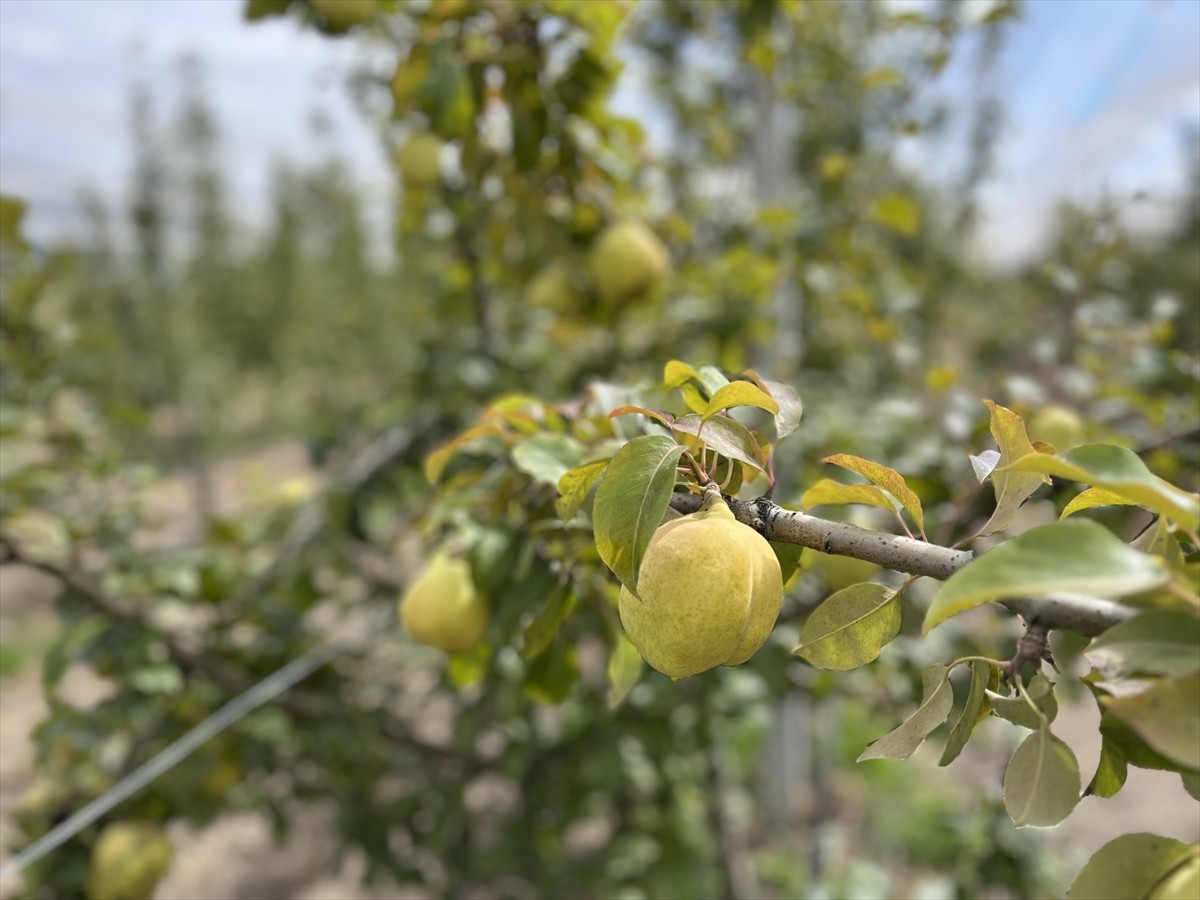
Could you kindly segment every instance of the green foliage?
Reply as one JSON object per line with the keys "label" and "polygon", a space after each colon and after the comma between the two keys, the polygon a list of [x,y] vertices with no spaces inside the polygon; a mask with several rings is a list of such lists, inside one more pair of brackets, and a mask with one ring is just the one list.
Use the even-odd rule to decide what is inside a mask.
{"label": "green foliage", "polygon": [[[191,67],[171,133],[188,151],[173,159],[145,88],[136,92],[132,253],[113,245],[102,210],[84,248],[34,254],[19,230],[21,207],[5,199],[0,240],[0,563],[33,565],[57,580],[60,629],[41,664],[50,711],[34,736],[42,790],[18,814],[23,843],[37,838],[238,695],[333,635],[369,633],[280,699],[246,717],[104,818],[206,824],[228,809],[264,812],[285,833],[288,802],[321,801],[336,810],[339,848],[363,851],[369,878],[441,895],[708,896],[747,894],[746,875],[782,894],[849,894],[879,862],[895,894],[914,894],[915,867],[949,874],[961,896],[1047,894],[1034,842],[1012,828],[1064,820],[1081,795],[1074,752],[1049,729],[1075,689],[1100,706],[1101,763],[1085,794],[1116,795],[1131,765],[1177,772],[1194,793],[1200,698],[1195,581],[1200,455],[1177,435],[1195,427],[1194,309],[1146,299],[1194,287],[1194,211],[1171,239],[1140,247],[1100,214],[1065,209],[1057,246],[1031,270],[1004,278],[972,268],[956,225],[971,212],[928,191],[892,161],[902,136],[938,125],[921,89],[973,27],[995,36],[1011,6],[970,27],[955,4],[897,16],[878,3],[363,2],[363,21],[335,21],[327,4],[249,0],[247,19],[276,17],[375,48],[361,83],[369,109],[393,111],[382,134],[397,170],[392,263],[374,261],[360,188],[336,157],[310,170],[275,169],[270,224],[260,240],[241,233],[216,155],[220,134]],[[765,533],[796,508],[848,515],[867,544],[898,536],[917,549],[979,551],[924,609],[907,573],[772,540],[789,591],[774,635],[749,661],[673,682],[644,665],[617,617],[619,585],[632,588],[654,529],[714,483]],[[1141,613],[1086,644],[1076,667],[991,659],[1012,635],[980,632],[962,610],[1069,590],[1120,598]],[[480,644],[450,655],[414,645],[394,623],[396,601],[425,561],[444,551],[462,561],[490,616]],[[885,761],[909,757],[949,722],[940,764],[952,763],[991,716],[1023,736],[992,799]],[[610,225],[634,220],[665,246],[653,283],[613,300],[595,268],[597,243]],[[266,440],[304,441],[315,470],[294,482],[242,486],[240,503],[213,481],[217,462]],[[809,713],[783,740],[811,743],[813,804],[758,786],[784,711],[802,702]],[[28,874],[32,894],[73,897],[83,890],[97,829],[86,829]],[[607,105],[628,58],[637,58],[654,112],[672,131],[665,149]],[[1092,443],[1063,452],[1031,440],[1024,421],[1054,401],[1077,410]],[[832,784],[848,784],[867,839],[831,870],[806,851],[837,842]],[[1149,897],[1183,865],[1171,852],[1114,856]],[[74,667],[112,688],[91,707],[73,706],[61,686]],[[862,566],[849,587],[817,575],[827,557]],[[422,179],[401,152],[419,139],[438,150]],[[802,122],[779,154],[765,121]],[[1017,532],[1051,504],[1066,520]],[[825,479],[828,464],[868,482]]]}

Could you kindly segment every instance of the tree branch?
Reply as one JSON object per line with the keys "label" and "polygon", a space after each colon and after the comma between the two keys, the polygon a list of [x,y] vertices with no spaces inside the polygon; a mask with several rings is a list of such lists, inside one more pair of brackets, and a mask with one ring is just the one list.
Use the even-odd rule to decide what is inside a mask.
{"label": "tree branch", "polygon": [[[888,533],[874,531],[843,523],[833,522],[783,508],[769,499],[741,500],[726,497],[726,501],[737,519],[754,528],[770,541],[795,544],[829,554],[848,556],[874,563],[894,571],[945,580],[972,561],[976,554]],[[1036,598],[1011,598],[1000,603],[1026,620],[1051,629],[1062,629],[1093,637],[1134,615],[1136,611],[1111,601],[1087,597],[1062,595]],[[676,493],[671,502],[672,509],[686,514],[697,511],[702,504],[699,495]]]}

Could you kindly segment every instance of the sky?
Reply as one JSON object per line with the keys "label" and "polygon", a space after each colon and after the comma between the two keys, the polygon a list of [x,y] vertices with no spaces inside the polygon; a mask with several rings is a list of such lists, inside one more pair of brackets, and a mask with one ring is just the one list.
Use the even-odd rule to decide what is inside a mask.
{"label": "sky", "polygon": [[[133,165],[128,123],[130,84],[141,75],[164,97],[159,110],[167,114],[178,87],[174,66],[181,54],[194,51],[205,62],[207,91],[222,127],[223,149],[242,217],[251,228],[266,218],[269,162],[277,158],[309,163],[330,152],[309,127],[315,111],[332,122],[337,149],[350,159],[363,186],[390,183],[377,132],[351,102],[344,79],[363,47],[358,41],[331,40],[279,18],[248,25],[241,18],[242,0],[0,0],[0,191],[30,200],[28,231],[42,243],[80,233],[79,192],[86,185],[120,209]],[[1185,122],[1200,123],[1200,0],[1027,0],[1021,21],[1012,26],[995,76],[1006,105],[1007,124],[1000,139],[998,171],[983,192],[983,216],[976,242],[982,253],[1000,265],[1025,260],[1039,248],[1061,199],[1086,201],[1104,194],[1129,207],[1132,220],[1152,224],[1163,221],[1186,181],[1180,129]],[[964,69],[951,66],[945,76],[947,93],[967,91]],[[637,114],[636,84],[617,93]],[[937,159],[923,159],[922,170],[936,179]],[[888,0],[917,5],[928,0]]]}

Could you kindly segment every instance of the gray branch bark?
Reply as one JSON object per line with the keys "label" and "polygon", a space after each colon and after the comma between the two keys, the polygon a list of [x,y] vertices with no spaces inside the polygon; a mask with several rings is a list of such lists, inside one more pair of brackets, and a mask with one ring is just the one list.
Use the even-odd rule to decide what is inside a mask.
{"label": "gray branch bark", "polygon": [[[944,581],[974,559],[974,552],[953,549],[902,536],[865,529],[849,524],[833,522],[784,508],[767,499],[749,501],[726,498],[730,508],[738,520],[754,528],[769,540],[798,545],[830,554],[847,556],[871,562],[895,571]],[[1073,595],[1058,595],[1048,597],[1007,599],[1000,604],[1029,622],[1052,629],[1062,629],[1093,637],[1133,616],[1136,611],[1112,601]],[[701,504],[700,496],[680,493],[673,496],[671,507],[684,514],[697,511]]]}

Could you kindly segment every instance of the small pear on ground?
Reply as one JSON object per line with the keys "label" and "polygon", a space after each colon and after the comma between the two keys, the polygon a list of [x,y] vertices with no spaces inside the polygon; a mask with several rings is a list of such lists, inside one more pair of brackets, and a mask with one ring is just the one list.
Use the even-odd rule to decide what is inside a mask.
{"label": "small pear on ground", "polygon": [[310,7],[321,16],[321,25],[323,30],[331,34],[341,34],[355,26],[370,21],[378,11],[378,0],[309,0]]}
{"label": "small pear on ground", "polygon": [[399,602],[399,616],[406,631],[419,642],[449,652],[462,652],[472,649],[482,640],[488,620],[487,602],[477,594],[468,563],[454,558],[444,551],[438,551],[413,582]]}
{"label": "small pear on ground", "polygon": [[666,248],[655,234],[642,223],[635,221],[624,221],[611,226],[601,233],[594,244],[589,261],[589,267],[602,301],[611,306],[621,305],[647,294],[665,275],[669,261]]}
{"label": "small pear on ground", "polygon": [[1028,433],[1030,440],[1042,441],[1051,445],[1058,451],[1062,452],[1082,444],[1086,438],[1084,424],[1078,415],[1069,408],[1052,404],[1043,408],[1035,414],[1029,422]]}
{"label": "small pear on ground", "polygon": [[165,832],[154,823],[138,821],[116,821],[105,827],[92,847],[91,866],[88,873],[87,894],[89,900],[150,900],[158,883],[170,867],[172,856],[172,845]]}
{"label": "small pear on ground", "polygon": [[627,635],[649,665],[675,679],[690,676],[720,665],[736,665],[747,661],[768,638],[781,608],[783,586],[780,565],[768,542],[755,530],[737,521],[718,493],[706,509],[664,524],[654,533],[640,567],[636,595],[624,586],[620,592],[619,613]]}
{"label": "small pear on ground", "polygon": [[440,183],[442,178],[440,157],[443,144],[440,138],[428,132],[421,132],[410,136],[396,156],[397,164],[406,186],[427,187]]}

